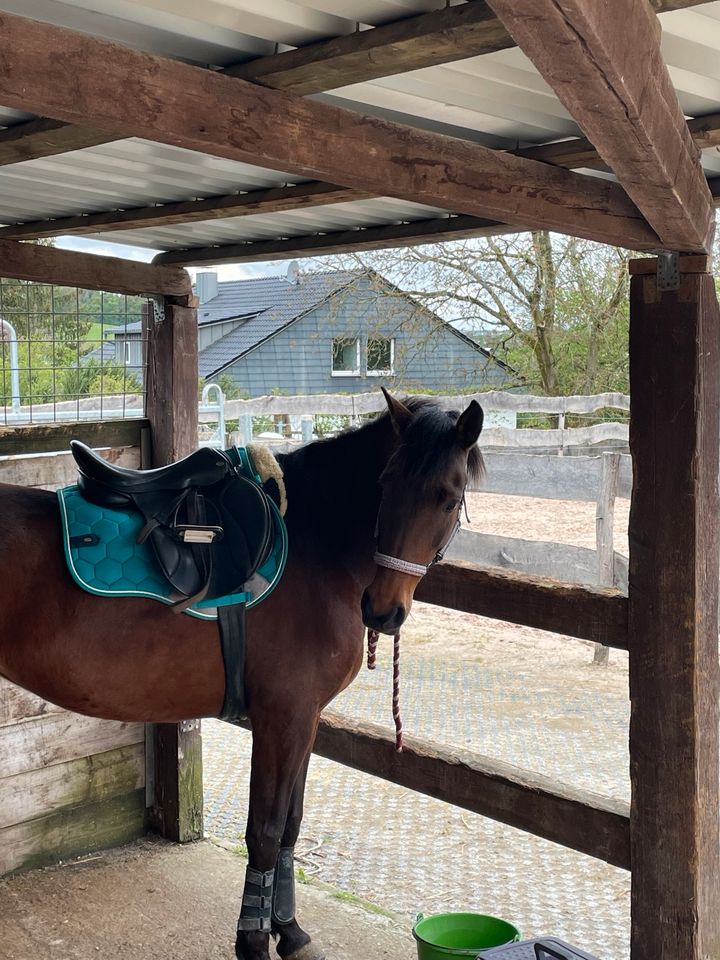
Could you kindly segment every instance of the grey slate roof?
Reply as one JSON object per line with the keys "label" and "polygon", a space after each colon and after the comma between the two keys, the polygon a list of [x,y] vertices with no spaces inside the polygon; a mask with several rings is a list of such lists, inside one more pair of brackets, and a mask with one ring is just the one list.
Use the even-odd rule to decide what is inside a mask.
{"label": "grey slate roof", "polygon": [[[271,278],[222,283],[218,296],[198,309],[199,321],[204,323],[250,315],[249,319],[225,336],[208,346],[199,354],[199,372],[202,377],[209,377],[237,359],[296,319],[363,275],[361,271],[335,271],[328,273],[305,274],[298,284],[289,284],[286,279]],[[216,302],[222,299],[224,304],[216,308]],[[232,291],[225,292],[226,287],[237,288]]]}

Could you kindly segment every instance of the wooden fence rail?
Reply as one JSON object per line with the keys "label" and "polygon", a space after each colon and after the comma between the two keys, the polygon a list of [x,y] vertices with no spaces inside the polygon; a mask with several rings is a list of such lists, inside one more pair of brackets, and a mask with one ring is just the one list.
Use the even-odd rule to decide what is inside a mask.
{"label": "wooden fence rail", "polygon": [[[317,394],[298,396],[266,396],[243,400],[230,400],[225,403],[226,418],[230,419],[246,415],[257,416],[281,414],[294,415],[334,415],[357,416],[381,412],[386,409],[385,400],[378,389],[370,393],[349,395],[331,394]],[[431,398],[445,409],[462,409],[474,398],[486,409],[555,415],[576,414],[590,414],[603,409],[629,410],[629,396],[619,393],[607,393],[589,396],[549,397],[493,391],[483,393],[449,396],[435,396]]]}
{"label": "wooden fence rail", "polygon": [[379,724],[354,720],[326,711],[322,716],[314,748],[316,754],[413,790],[507,824],[626,869],[630,868],[629,804],[556,782],[545,776],[467,751],[454,749],[418,738],[406,737],[402,753],[396,752],[394,737]]}

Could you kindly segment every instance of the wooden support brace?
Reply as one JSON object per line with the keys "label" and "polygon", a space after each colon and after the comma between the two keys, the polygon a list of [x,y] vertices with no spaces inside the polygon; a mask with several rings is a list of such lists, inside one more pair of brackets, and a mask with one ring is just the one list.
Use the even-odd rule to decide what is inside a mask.
{"label": "wooden support brace", "polygon": [[706,273],[681,273],[679,290],[659,292],[653,275],[634,274],[631,283],[630,349],[631,413],[630,439],[634,479],[629,531],[630,728],[632,916],[631,960],[708,960],[720,957],[720,862],[718,601],[720,500],[718,494],[718,467],[720,367],[720,317],[712,277]]}
{"label": "wooden support brace", "polygon": [[[146,343],[147,370],[146,374],[147,396],[146,413],[151,425],[152,465],[159,466],[189,454],[197,447],[197,397],[198,381],[196,308],[166,304],[157,312],[149,306],[143,311],[143,330]],[[200,721],[189,720],[180,724],[160,724],[155,726],[149,739],[149,760],[152,766],[147,778],[154,784],[150,817],[151,825],[162,835],[179,843],[201,838],[203,833],[202,747]]]}

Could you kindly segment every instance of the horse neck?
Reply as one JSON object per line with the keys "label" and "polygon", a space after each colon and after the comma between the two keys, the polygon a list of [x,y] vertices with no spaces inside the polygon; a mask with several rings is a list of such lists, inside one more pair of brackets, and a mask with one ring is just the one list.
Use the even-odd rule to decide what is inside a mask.
{"label": "horse neck", "polygon": [[396,444],[396,438],[389,418],[385,416],[359,429],[346,432],[335,438],[316,442],[281,458],[288,500],[286,519],[292,548],[306,557],[314,553],[320,560],[337,562],[357,575],[369,565],[374,551],[374,531],[380,500],[379,478]]}

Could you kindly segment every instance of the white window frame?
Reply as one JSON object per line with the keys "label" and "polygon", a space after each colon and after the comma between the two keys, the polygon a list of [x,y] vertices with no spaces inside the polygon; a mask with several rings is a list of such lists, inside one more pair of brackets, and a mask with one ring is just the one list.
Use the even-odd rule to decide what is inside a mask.
{"label": "white window frame", "polygon": [[131,349],[131,341],[127,339],[123,341],[124,345],[124,365],[130,365],[132,360]]}
{"label": "white window frame", "polygon": [[[391,376],[395,376],[395,338],[375,336],[367,338],[366,347],[366,376],[370,377]],[[390,369],[384,369],[370,370],[367,365],[367,359],[369,355],[369,342],[372,340],[382,340],[389,341],[390,345]]]}
{"label": "white window frame", "polygon": [[[360,366],[360,338],[349,336],[334,337],[331,341],[330,351],[331,377],[357,377],[361,375]],[[352,370],[334,370],[334,346],[335,342],[340,340],[349,341],[354,341],[356,354],[355,361],[355,368]]]}

